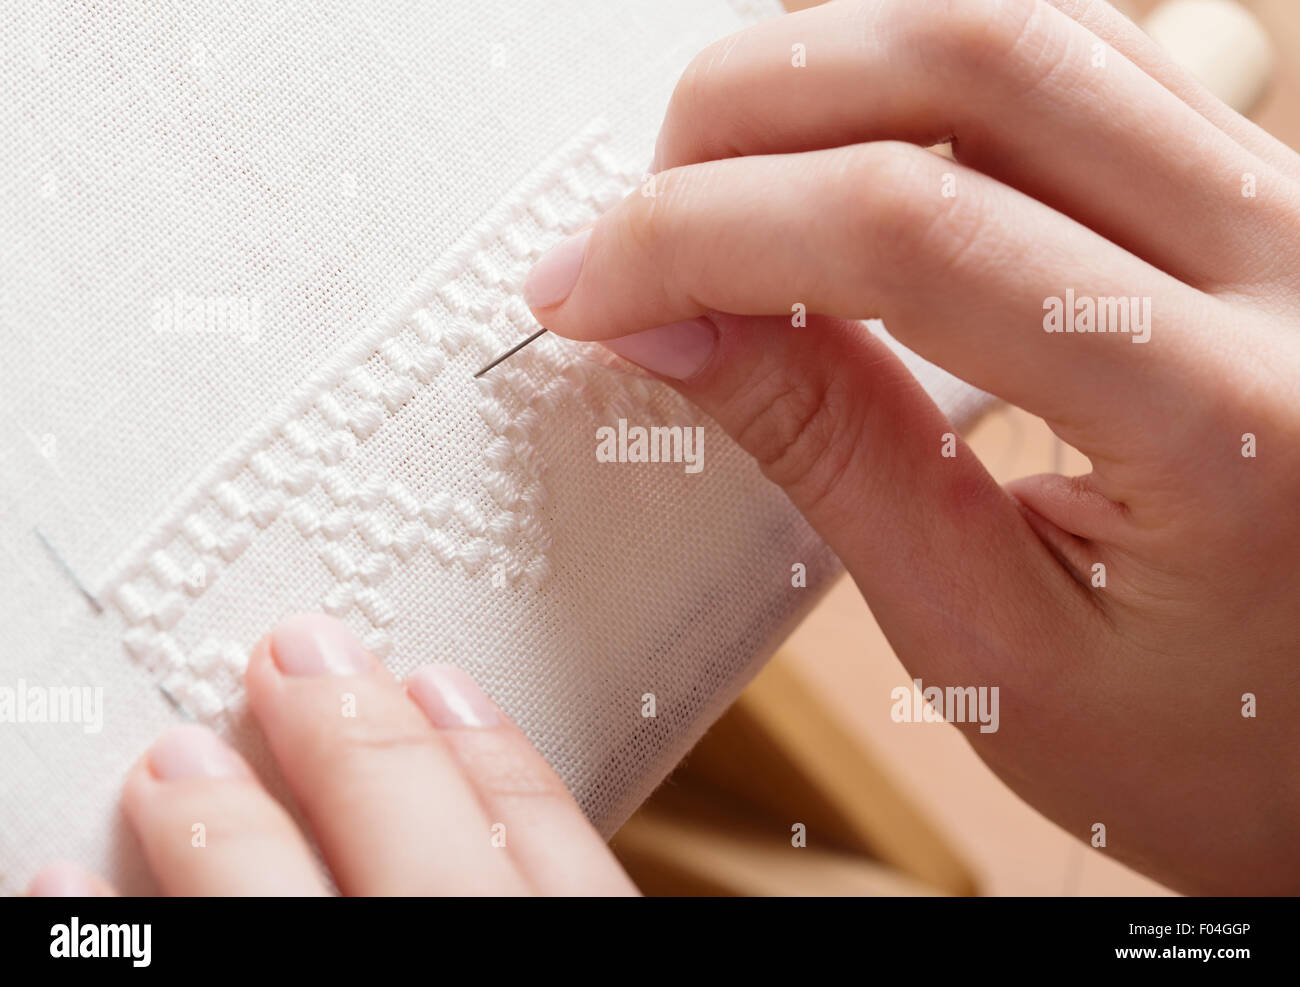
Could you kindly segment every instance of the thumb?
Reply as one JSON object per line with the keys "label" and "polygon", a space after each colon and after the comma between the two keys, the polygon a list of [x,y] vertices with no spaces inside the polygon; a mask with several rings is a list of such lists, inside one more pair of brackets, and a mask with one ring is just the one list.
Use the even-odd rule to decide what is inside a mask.
{"label": "thumb", "polygon": [[[789,318],[713,314],[606,341],[605,346],[661,377],[711,415],[760,465],[835,551],[855,579],[894,648],[911,672],[940,685],[1019,684],[1030,689],[1052,663],[1028,661],[1060,648],[1061,634],[1079,630],[1093,613],[1088,595],[1037,537],[1018,504],[994,480],[954,432],[954,428],[892,351],[861,322],[810,316],[806,327],[793,328]],[[1067,613],[1081,625],[1071,629]]]}

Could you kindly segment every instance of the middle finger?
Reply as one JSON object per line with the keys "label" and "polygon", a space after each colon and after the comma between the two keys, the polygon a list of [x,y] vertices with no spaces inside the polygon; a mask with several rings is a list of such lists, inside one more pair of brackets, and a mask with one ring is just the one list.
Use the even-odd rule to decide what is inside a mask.
{"label": "middle finger", "polygon": [[339,620],[308,613],[285,620],[253,650],[247,673],[248,698],[287,782],[307,818],[342,892],[361,895],[526,894],[532,891],[507,854],[492,845],[491,826],[476,795],[435,730],[387,670],[373,658]]}
{"label": "middle finger", "polygon": [[[667,111],[656,155],[657,170],[724,157],[792,152],[867,141],[900,140],[927,145],[952,138],[958,160],[1043,201],[1189,284],[1208,291],[1255,283],[1271,272],[1280,278],[1295,270],[1298,253],[1281,233],[1293,225],[1296,204],[1283,177],[1116,51],[1060,11],[1036,0],[965,0],[949,3],[872,0],[829,4],[761,23],[705,49],[684,73]],[[1243,200],[1242,174],[1251,172],[1271,194]],[[1258,235],[1261,222],[1278,231],[1277,238]]]}

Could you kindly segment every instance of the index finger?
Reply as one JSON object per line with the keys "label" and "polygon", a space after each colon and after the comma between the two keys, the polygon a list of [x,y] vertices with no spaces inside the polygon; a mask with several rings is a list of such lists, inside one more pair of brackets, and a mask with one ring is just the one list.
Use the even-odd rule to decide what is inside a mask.
{"label": "index finger", "polygon": [[[540,323],[561,335],[582,339],[609,339],[719,311],[743,315],[786,315],[798,333],[801,312],[849,318],[882,317],[901,343],[967,381],[1058,423],[1108,425],[1167,402],[1187,385],[1187,336],[1162,334],[1161,327],[1194,325],[1213,301],[1049,207],[986,176],[907,144],[875,143],[827,150],[706,162],[668,171],[657,178],[654,197],[635,192],[600,219],[590,231],[562,244],[537,263],[524,289]],[[1062,309],[1076,298],[1116,300],[1115,317],[1127,316],[1124,332],[1077,332],[1071,311],[1069,332],[1048,332],[1055,299]]]}

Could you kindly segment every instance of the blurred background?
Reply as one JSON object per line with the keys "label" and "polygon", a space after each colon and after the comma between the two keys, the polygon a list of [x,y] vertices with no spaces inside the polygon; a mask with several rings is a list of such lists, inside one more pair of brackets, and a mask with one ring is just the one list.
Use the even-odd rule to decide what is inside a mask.
{"label": "blurred background", "polygon": [[[622,828],[611,844],[638,886],[650,895],[1147,895],[1172,893],[1076,838],[1031,810],[983,765],[954,728],[944,723],[892,723],[889,691],[910,682],[850,579],[842,578],[764,670],[654,796]],[[1300,0],[1125,0],[1116,4],[1216,93],[1294,148],[1300,148]],[[966,435],[974,451],[1000,481],[1044,471],[1088,473],[1088,460],[1058,441],[1040,420],[1017,409],[996,408]],[[792,851],[792,826],[806,826],[806,847]],[[785,0],[790,10],[813,6],[817,0]]]}

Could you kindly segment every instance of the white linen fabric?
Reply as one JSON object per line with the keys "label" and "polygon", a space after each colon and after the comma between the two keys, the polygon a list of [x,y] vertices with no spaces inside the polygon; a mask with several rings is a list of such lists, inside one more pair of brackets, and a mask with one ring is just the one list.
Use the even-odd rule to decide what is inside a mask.
{"label": "white linen fabric", "polygon": [[[43,860],[65,856],[104,873],[128,893],[152,887],[116,805],[123,774],[161,729],[183,717],[202,720],[227,735],[278,784],[243,706],[240,676],[250,645],[280,617],[309,608],[338,614],[401,676],[428,659],[458,662],[521,724],[604,833],[612,833],[726,706],[837,571],[834,556],[723,433],[668,389],[596,348],[546,337],[478,381],[477,366],[535,328],[518,290],[532,259],[638,184],[672,85],[694,51],[778,7],[750,0],[531,0],[514,3],[6,4],[7,42],[0,56],[1,302],[5,347],[0,380],[0,891],[19,890]],[[597,463],[596,430],[622,419],[632,426],[703,427],[703,470],[691,474],[682,463]],[[959,423],[983,405],[984,396],[907,353],[913,371]],[[102,716],[28,706],[31,695],[62,687],[102,689]],[[807,567],[807,588],[791,585],[794,564]]]}

